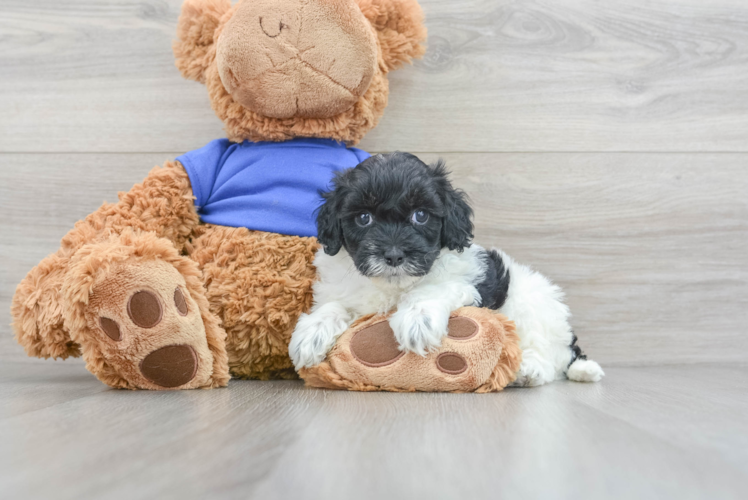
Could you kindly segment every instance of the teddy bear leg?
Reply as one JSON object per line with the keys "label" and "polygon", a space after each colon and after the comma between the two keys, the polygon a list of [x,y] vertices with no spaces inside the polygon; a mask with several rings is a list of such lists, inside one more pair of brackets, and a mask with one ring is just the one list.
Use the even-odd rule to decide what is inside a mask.
{"label": "teddy bear leg", "polygon": [[521,354],[513,322],[494,311],[467,306],[452,313],[449,323],[449,332],[439,349],[424,356],[400,351],[393,332],[385,316],[362,318],[340,337],[325,361],[314,367],[300,370],[300,374],[310,386],[353,390],[487,392],[498,392],[513,381],[520,364]]}
{"label": "teddy bear leg", "polygon": [[210,312],[196,262],[179,254],[171,242],[154,234],[126,231],[103,241],[83,246],[71,261],[70,270],[63,284],[62,295],[65,302],[65,321],[73,338],[81,345],[87,368],[106,384],[120,388],[153,390],[203,388],[225,386],[229,378],[225,342],[225,332],[220,328],[218,319]]}
{"label": "teddy bear leg", "polygon": [[264,380],[298,378],[288,354],[288,345],[297,320],[301,313],[309,310],[312,302],[312,287],[315,277],[315,270],[312,263],[318,244],[315,238],[288,236],[240,228],[206,225],[201,227],[201,234],[186,247],[189,255],[203,271],[207,299],[214,314],[220,317],[227,334],[227,349],[231,374],[235,377]]}

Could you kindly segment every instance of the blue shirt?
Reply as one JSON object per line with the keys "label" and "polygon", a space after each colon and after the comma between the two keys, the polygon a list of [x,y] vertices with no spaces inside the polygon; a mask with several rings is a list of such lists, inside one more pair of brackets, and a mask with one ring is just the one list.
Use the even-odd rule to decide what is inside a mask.
{"label": "blue shirt", "polygon": [[353,167],[370,156],[366,152],[329,139],[299,138],[283,142],[231,143],[226,139],[214,140],[204,147],[176,158],[188,172],[200,218],[206,223],[301,236],[317,236],[315,212],[322,202],[319,192],[329,190],[334,173]]}

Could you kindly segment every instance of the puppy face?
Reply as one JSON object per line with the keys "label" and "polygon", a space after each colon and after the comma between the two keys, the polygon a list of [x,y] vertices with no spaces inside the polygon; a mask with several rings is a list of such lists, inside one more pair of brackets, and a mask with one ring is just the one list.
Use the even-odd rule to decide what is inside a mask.
{"label": "puppy face", "polygon": [[448,178],[448,173],[443,163],[428,166],[412,154],[396,153],[373,156],[352,169],[340,173],[334,180],[334,189],[323,195],[325,202],[320,209],[317,218],[319,240],[327,254],[335,256],[343,246],[352,257],[358,270],[367,277],[394,280],[405,277],[419,277],[428,273],[443,247],[460,251],[469,245],[472,238],[472,211],[463,192],[453,188]]}

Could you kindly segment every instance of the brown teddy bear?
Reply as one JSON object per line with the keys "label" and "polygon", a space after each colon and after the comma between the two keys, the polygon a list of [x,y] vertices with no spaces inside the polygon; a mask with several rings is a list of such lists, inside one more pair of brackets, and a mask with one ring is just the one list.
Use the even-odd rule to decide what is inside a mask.
{"label": "brown teddy bear", "polygon": [[[16,337],[30,356],[61,358],[83,355],[88,370],[111,387],[134,389],[177,389],[222,387],[231,377],[264,379],[296,377],[286,349],[298,315],[310,307],[315,271],[311,262],[318,247],[314,222],[318,194],[338,170],[353,167],[369,155],[352,147],[377,124],[388,101],[388,73],[421,54],[426,33],[420,8],[415,0],[243,0],[232,6],[230,0],[188,0],[183,5],[174,50],[177,66],[185,77],[204,83],[228,136],[153,169],[144,181],[81,221],[62,240],[60,249],[36,266],[19,285],[11,306]],[[387,331],[355,335],[363,328],[381,323],[381,318],[364,318],[343,337],[326,362],[304,373],[312,385],[354,389],[421,390],[498,390],[511,381],[520,361],[512,326],[506,319],[481,309],[467,308],[454,317],[470,316],[479,338],[494,339],[485,359],[472,360],[482,341],[464,344],[460,371],[454,370],[456,359],[411,361],[401,377],[385,364],[374,376],[366,359],[388,357]],[[435,369],[450,380],[427,380]],[[368,368],[345,370],[345,360]]]}

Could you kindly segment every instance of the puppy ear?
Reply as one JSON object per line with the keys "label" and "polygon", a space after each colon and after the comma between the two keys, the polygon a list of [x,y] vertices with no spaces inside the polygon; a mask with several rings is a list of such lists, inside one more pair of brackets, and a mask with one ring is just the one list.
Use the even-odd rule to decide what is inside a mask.
{"label": "puppy ear", "polygon": [[357,0],[358,4],[365,16],[372,24],[376,30],[381,47],[386,71],[397,69],[414,58],[420,58],[425,52],[424,42],[427,36],[422,9],[416,0]]}
{"label": "puppy ear", "polygon": [[454,188],[449,180],[449,174],[443,161],[439,160],[436,164],[429,166],[433,171],[441,192],[445,211],[442,223],[441,238],[441,245],[451,250],[461,251],[465,248],[470,246],[473,235],[473,224],[471,220],[473,211],[468,202],[468,196],[463,191]]}
{"label": "puppy ear", "polygon": [[339,202],[341,194],[334,191],[321,194],[325,199],[325,203],[320,207],[317,217],[318,240],[323,247],[326,254],[333,256],[339,252],[343,244],[343,234],[341,222],[338,216],[338,212]]}
{"label": "puppy ear", "polygon": [[205,82],[205,72],[215,58],[214,35],[224,14],[231,9],[231,0],[185,0],[177,26],[177,39],[173,44],[173,50],[176,60],[176,66],[184,77],[201,83]]}

